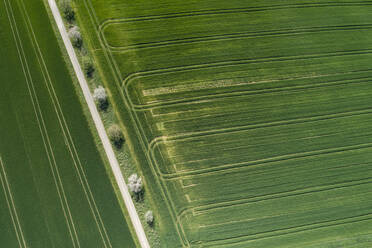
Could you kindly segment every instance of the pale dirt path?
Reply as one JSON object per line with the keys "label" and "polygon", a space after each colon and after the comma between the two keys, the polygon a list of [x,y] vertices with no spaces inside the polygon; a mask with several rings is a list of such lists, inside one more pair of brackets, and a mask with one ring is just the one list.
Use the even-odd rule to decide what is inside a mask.
{"label": "pale dirt path", "polygon": [[79,63],[73,47],[69,38],[55,0],[48,0],[48,2],[62,38],[77,77],[85,99],[102,143],[118,186],[119,186],[120,192],[123,198],[131,220],[139,241],[142,248],[150,248],[150,246],[146,236],[141,222],[137,213],[130,194],[120,169],[120,167],[102,122],[86,80]]}

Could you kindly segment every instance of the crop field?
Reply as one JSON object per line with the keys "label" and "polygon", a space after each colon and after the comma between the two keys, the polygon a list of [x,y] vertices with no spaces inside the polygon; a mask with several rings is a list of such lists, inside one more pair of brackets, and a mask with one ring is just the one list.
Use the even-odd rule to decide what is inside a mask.
{"label": "crop field", "polygon": [[135,245],[103,162],[99,154],[65,63],[42,0],[0,0],[0,184],[0,246],[6,248],[131,248]]}
{"label": "crop field", "polygon": [[372,246],[372,20],[372,1],[250,0],[159,1],[81,0],[76,2],[84,36],[96,58],[102,76],[113,97],[113,103],[124,126],[147,185],[148,193],[153,199],[164,247],[325,248],[338,247],[359,248]]}

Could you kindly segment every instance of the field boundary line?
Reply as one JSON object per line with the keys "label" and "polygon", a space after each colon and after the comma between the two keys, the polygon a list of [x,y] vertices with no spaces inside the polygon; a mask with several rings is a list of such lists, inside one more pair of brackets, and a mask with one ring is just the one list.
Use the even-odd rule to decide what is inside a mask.
{"label": "field boundary line", "polygon": [[0,177],[3,189],[12,222],[20,248],[27,248],[27,246],[21,225],[19,219],[17,212],[12,194],[12,193],[5,169],[2,158],[0,155],[0,162],[1,168],[0,173]]}
{"label": "field boundary line", "polygon": [[168,40],[149,42],[136,43],[131,45],[125,46],[117,46],[111,45],[104,34],[105,30],[109,25],[114,24],[120,24],[121,22],[116,23],[111,23],[105,26],[100,32],[106,48],[110,49],[113,52],[118,53],[122,53],[133,50],[148,49],[171,46],[178,45],[184,45],[196,43],[201,44],[199,43],[211,42],[236,40],[245,39],[250,39],[268,37],[277,37],[297,35],[318,34],[332,31],[337,32],[351,31],[362,30],[368,30],[372,28],[372,24],[353,24],[340,26],[308,27],[301,28],[295,29],[281,29],[264,31],[250,32],[242,32],[219,34],[206,36],[190,37],[181,38],[172,40]]}
{"label": "field boundary line", "polygon": [[[95,221],[104,245],[106,247],[112,247],[111,243],[109,238],[103,221],[101,217],[100,212],[97,207],[93,194],[91,190],[84,170],[82,165],[77,151],[72,138],[59,101],[54,89],[48,70],[38,43],[35,35],[33,30],[31,22],[24,5],[22,1],[22,4],[28,26],[28,31],[34,44],[32,44],[35,52],[38,56],[37,57],[44,79],[47,89],[53,104],[54,109],[56,113],[62,132],[66,142],[65,143],[68,149],[75,167],[76,172],[85,194],[86,198]],[[107,246],[106,241],[108,244]]]}
{"label": "field boundary line", "polygon": [[135,208],[122,174],[117,160],[110,142],[108,138],[101,119],[97,109],[85,78],[80,66],[74,50],[70,41],[57,6],[55,0],[48,0],[48,3],[53,15],[54,19],[57,24],[58,28],[72,64],[84,96],[101,140],[115,178],[126,206],[133,225],[140,243],[143,248],[148,248],[150,247],[141,222]]}
{"label": "field boundary line", "polygon": [[[80,247],[79,239],[76,232],[75,226],[68,204],[67,199],[65,195],[64,189],[59,173],[54,156],[52,146],[51,148],[49,137],[47,132],[42,114],[38,100],[36,94],[32,80],[31,74],[29,70],[28,63],[23,48],[22,44],[11,7],[9,0],[4,0],[6,8],[17,50],[20,61],[25,78],[30,97],[33,107],[35,116],[39,127],[45,150],[58,194],[60,201],[61,207],[63,211],[67,227],[68,228],[73,247],[76,248],[76,246]],[[7,6],[6,1],[8,2],[10,10]]]}

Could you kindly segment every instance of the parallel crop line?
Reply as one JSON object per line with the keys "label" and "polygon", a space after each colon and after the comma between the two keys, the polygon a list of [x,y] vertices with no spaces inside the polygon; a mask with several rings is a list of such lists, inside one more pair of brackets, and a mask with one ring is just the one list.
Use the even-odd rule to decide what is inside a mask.
{"label": "parallel crop line", "polygon": [[210,244],[210,247],[222,246],[226,245],[225,241],[229,241],[229,244],[245,242],[251,242],[264,239],[281,236],[289,234],[297,233],[312,230],[323,228],[327,228],[342,225],[350,224],[359,222],[364,221],[372,220],[372,213],[368,213],[370,214],[366,214],[350,217],[327,221],[321,221],[316,223],[294,227],[278,229],[277,230],[262,232],[254,234],[246,235],[241,235],[236,237],[221,239],[217,239],[209,241],[203,242],[202,243],[207,245]]}
{"label": "parallel crop line", "polygon": [[1,156],[0,157],[0,162],[1,168],[0,173],[0,177],[6,200],[11,218],[18,242],[20,248],[27,248],[27,246],[21,225],[19,219],[17,212],[12,194],[12,192],[8,181],[7,176],[3,162]]}
{"label": "parallel crop line", "polygon": [[[126,85],[126,83],[135,77],[142,74],[147,75],[157,73],[161,74],[162,73],[167,73],[177,71],[185,71],[185,66],[180,68],[173,68],[163,69],[147,72],[132,73],[123,81],[123,85]],[[328,54],[327,55],[323,54],[319,56],[314,55],[308,56],[311,58],[317,58],[334,56],[347,55],[366,54],[366,50],[361,50],[357,52],[353,51],[343,52]],[[206,68],[211,67],[217,67],[226,66],[226,61],[221,63],[216,63],[205,65],[189,66],[186,70],[200,69],[200,67]],[[166,186],[167,185],[163,185],[163,191],[167,193],[166,199],[168,200],[172,207],[173,214],[175,214],[175,207],[173,202],[170,197],[170,194]],[[184,235],[182,240],[186,239],[187,244],[189,244],[185,231],[183,227],[180,222],[178,217],[176,217],[177,221],[176,222],[178,227],[183,234]],[[155,171],[159,169],[159,166],[154,159],[150,157],[149,163],[153,163]],[[128,94],[128,91],[126,87],[124,87],[124,92],[127,97],[126,100],[134,107]],[[282,58],[277,59],[271,59],[274,61],[286,61]],[[242,64],[242,61],[233,61],[233,64]],[[296,58],[291,58],[292,60],[301,59],[307,59],[305,58],[298,58],[294,57]],[[134,112],[134,116],[137,120],[139,118]],[[139,121],[137,125],[142,125]],[[161,177],[162,181],[166,177]],[[370,50],[367,50],[367,53],[370,53]],[[265,60],[260,62],[266,62]],[[151,141],[149,144],[151,145]],[[164,183],[163,181],[160,182]]]}
{"label": "parallel crop line", "polygon": [[[294,87],[298,87],[299,86],[284,86],[282,87],[265,88],[254,90],[238,90],[233,92],[229,92],[210,94],[204,98],[204,96],[190,97],[189,100],[195,101],[207,99],[212,98],[213,100],[217,100],[221,98],[233,96],[243,96],[252,92],[252,94],[258,94],[262,91],[263,92],[267,90],[269,91],[278,89],[279,90],[285,87],[289,90]],[[315,76],[294,77],[290,78],[283,78],[272,80],[268,80],[253,82],[250,84],[258,84],[262,85],[272,83],[289,80],[290,81],[294,81],[310,79],[318,79],[324,77],[330,77],[343,76],[355,74],[360,73],[372,72],[372,68],[367,70],[349,71],[349,72],[329,74],[322,74]],[[327,85],[339,84],[337,83],[344,84],[348,82],[352,82],[355,80],[370,79],[369,75],[364,77],[360,77],[344,79],[332,80],[322,81],[325,83],[316,83],[307,85],[310,87],[314,85],[322,84]],[[158,117],[170,115],[183,113],[188,111],[183,111],[171,112],[171,111],[163,113],[154,113],[154,110],[160,109],[163,107],[159,104],[159,108],[152,108],[150,109],[152,117]],[[224,78],[220,80],[230,80],[233,78]],[[171,105],[178,106],[178,104],[175,103]],[[306,85],[301,87],[307,87]],[[228,87],[234,87],[233,85]],[[165,101],[166,104],[169,101]],[[182,103],[179,104],[182,106]],[[186,103],[189,104],[190,102]],[[249,83],[246,84],[249,85]]]}
{"label": "parallel crop line", "polygon": [[[272,78],[268,78],[258,81],[251,79],[248,81],[246,76],[237,76],[230,77],[220,78],[213,80],[192,80],[192,84],[190,81],[185,81],[180,84],[174,85],[174,84],[162,86],[151,88],[147,88],[142,90],[142,94],[144,98],[150,98],[156,96],[164,96],[187,92],[191,92],[201,90],[211,90],[229,88],[233,88],[245,86],[265,85],[274,83],[278,83],[282,81],[286,81],[295,82],[300,80],[317,79],[340,76],[349,76],[355,74],[359,76],[355,78],[333,79],[327,79],[327,81],[322,80],[322,82],[327,83],[339,81],[343,81],[368,78],[369,77],[358,75],[364,73],[371,72],[372,69],[365,69],[363,70],[355,70],[343,72],[335,73],[328,73],[324,74],[320,73],[315,75],[308,75],[284,77]],[[260,89],[253,89],[252,91],[271,89],[272,88],[262,88]],[[157,91],[161,93],[153,93]],[[157,102],[153,100],[151,103]],[[281,86],[284,87],[290,87],[288,86]]]}
{"label": "parallel crop line", "polygon": [[208,175],[211,173],[216,173],[218,174],[226,172],[228,170],[243,168],[243,167],[262,166],[269,163],[292,160],[295,159],[315,156],[338,153],[343,152],[363,149],[372,147],[372,143],[363,143],[365,144],[356,145],[341,147],[331,148],[306,152],[302,152],[284,155],[246,162],[242,162],[236,163],[226,164],[209,168],[190,171],[173,173],[165,174],[161,172],[160,175],[162,179],[167,180],[178,180],[187,176],[204,175]]}
{"label": "parallel crop line", "polygon": [[[123,80],[122,85],[123,88],[127,93],[129,84],[135,79],[156,75],[168,74],[178,72],[185,72],[204,69],[215,68],[219,68],[251,64],[259,63],[280,62],[289,61],[304,60],[324,58],[344,56],[351,56],[368,54],[372,54],[372,49],[363,49],[359,50],[342,51],[329,53],[314,54],[298,56],[299,55],[291,56],[283,56],[263,58],[251,59],[243,59],[219,62],[207,63],[192,65],[175,67],[165,68],[147,71],[133,73],[128,76]],[[155,107],[161,107],[190,102],[190,98],[185,100],[184,99],[167,101],[166,103],[157,103],[144,105],[140,105],[134,104],[128,95],[129,100],[131,107],[134,111],[141,111],[151,109]],[[204,99],[203,97],[195,98],[198,99]],[[213,97],[209,95],[207,99]]]}
{"label": "parallel crop line", "polygon": [[[123,103],[127,108],[131,120],[134,125],[133,125],[141,146],[145,152],[148,142],[144,133],[143,127],[141,126],[140,121],[137,115],[130,110],[130,101],[128,98],[128,94],[121,89],[120,82],[121,78],[120,73],[118,66],[113,58],[111,53],[106,49],[104,49],[104,45],[100,37],[97,29],[94,29],[95,32],[98,38],[102,48],[103,53],[109,67],[114,78],[114,82],[120,94],[121,99]],[[176,230],[183,247],[190,247],[189,241],[187,238],[183,227],[178,224],[173,201],[170,198],[170,193],[163,181],[158,178],[154,178],[160,187],[160,191],[165,200],[165,203],[169,210],[170,217],[173,221]],[[96,27],[98,26],[98,19],[94,11],[94,9],[90,0],[83,0],[85,7],[88,12],[90,19],[91,24]],[[151,171],[156,175],[156,171],[150,157],[145,153],[146,158],[150,164]],[[120,122],[123,123],[120,116],[118,116]],[[115,108],[115,103],[113,103],[113,104]]]}
{"label": "parallel crop line", "polygon": [[[129,111],[130,116],[132,120],[135,124],[135,131],[139,134],[138,138],[144,150],[146,150],[145,143],[147,143],[144,134],[143,127],[142,127],[137,115],[135,112]],[[163,181],[156,178],[159,183],[161,187],[161,191],[163,195],[166,200],[166,203],[171,213],[171,217],[174,221],[174,214],[175,210],[174,205],[170,197],[170,193],[165,185]],[[120,77],[120,71],[116,63],[111,54],[103,49],[105,57],[112,71],[117,87],[119,86],[117,81]],[[178,221],[174,224],[176,224],[177,231],[179,235],[184,247],[189,247],[190,243],[186,235],[182,225]],[[93,25],[97,25],[98,19],[95,15],[94,10],[90,1],[88,1],[90,6],[89,8],[87,1],[83,1],[87,9],[91,19]],[[128,96],[128,92],[124,89],[124,94],[121,94],[122,101],[127,108],[129,103],[130,105],[130,100]],[[156,171],[153,163],[151,157],[147,156],[147,158],[151,166],[152,171]],[[100,41],[103,48],[102,41],[98,33],[98,38],[100,38]],[[95,18],[95,21],[92,19]]]}
{"label": "parallel crop line", "polygon": [[162,41],[154,42],[149,42],[137,43],[132,45],[126,46],[116,46],[110,45],[103,33],[102,36],[104,38],[105,46],[112,51],[117,53],[131,51],[129,50],[149,49],[169,46],[176,45],[180,45],[196,43],[212,42],[226,40],[235,40],[255,38],[268,37],[276,37],[296,35],[305,34],[310,34],[328,32],[333,31],[368,30],[372,28],[371,24],[362,24],[358,25],[329,26],[319,27],[315,27],[292,29],[283,29],[262,31],[252,32],[247,32],[231,33],[214,35],[195,37],[180,38],[178,39]]}
{"label": "parallel crop line", "polygon": [[196,138],[215,135],[223,135],[227,133],[235,133],[249,130],[253,129],[271,127],[292,124],[306,123],[307,122],[328,120],[333,119],[346,117],[363,115],[372,113],[372,108],[365,108],[363,109],[334,113],[304,117],[297,118],[277,121],[267,122],[256,124],[241,125],[241,126],[225,128],[203,131],[198,131],[169,136],[165,136],[157,137],[151,140],[148,147],[149,150],[154,148],[158,143],[164,143],[176,141],[192,140]]}
{"label": "parallel crop line", "polygon": [[[363,77],[365,78],[348,79],[344,80],[332,81],[324,83],[318,83],[310,84],[299,86],[292,86],[276,87],[267,89],[257,90],[244,90],[233,92],[216,94],[210,95],[204,97],[192,98],[188,98],[191,100],[186,103],[193,101],[197,103],[202,100],[216,101],[220,99],[225,99],[233,97],[241,97],[253,95],[261,95],[275,93],[284,91],[286,92],[291,91],[313,89],[327,87],[347,85],[358,84],[363,83],[367,83],[371,81],[372,77]],[[187,121],[201,118],[201,116],[197,116],[195,117],[180,118],[173,120],[162,121],[163,124],[170,123],[175,123],[183,121]],[[218,117],[227,116],[227,114],[214,114],[213,117]],[[157,115],[152,115],[153,117],[157,117],[162,115],[161,113]],[[234,112],[227,113],[230,115],[234,114]],[[176,105],[182,105],[181,101],[180,103]],[[210,117],[212,115],[208,114],[206,115]],[[180,110],[178,114],[182,113]],[[173,113],[171,111],[168,115]]]}
{"label": "parallel crop line", "polygon": [[235,200],[218,203],[214,203],[202,205],[194,207],[185,207],[180,210],[177,215],[177,219],[181,226],[182,220],[181,220],[186,214],[190,213],[194,216],[205,214],[213,210],[235,206],[250,204],[255,203],[262,202],[270,200],[289,197],[293,197],[327,191],[340,189],[350,187],[368,184],[372,183],[372,177],[367,178],[362,178],[364,179],[346,181],[338,183],[321,185],[317,186],[283,192],[252,197],[247,198],[239,200]]}
{"label": "parallel crop line", "polygon": [[[178,225],[182,231],[184,235],[185,235],[185,231],[183,229],[182,225],[180,225],[180,224],[177,220],[178,224]],[[172,206],[174,212],[174,208],[173,204],[175,203],[172,203],[171,199],[168,197],[166,197],[170,202]],[[133,74],[128,77],[125,79],[130,79],[130,76],[137,74],[139,73],[135,73]],[[131,104],[130,100],[131,99],[126,99],[130,102]],[[165,191],[167,191],[166,187],[165,186]],[[348,54],[346,53],[342,54],[344,55]],[[327,55],[328,58],[331,55]],[[187,239],[186,236],[183,236],[186,238],[187,241]],[[364,53],[360,53],[358,54],[362,54]],[[123,85],[125,82],[124,80]],[[137,119],[139,118],[137,117],[136,117]],[[182,240],[184,240],[183,238]],[[159,70],[158,71],[159,73]],[[128,97],[128,94],[127,95]],[[168,193],[169,195],[169,192]]]}
{"label": "parallel crop line", "polygon": [[[80,247],[79,241],[69,207],[67,201],[63,186],[56,163],[53,152],[45,125],[44,121],[40,107],[34,87],[32,80],[31,74],[29,69],[26,56],[23,49],[21,40],[12,9],[9,0],[4,0],[5,6],[15,42],[18,54],[27,85],[28,90],[29,94],[33,107],[35,116],[37,120],[40,131],[41,136],[43,140],[44,147],[49,163],[53,177],[59,197],[61,206],[62,208],[73,246],[75,248],[76,246]],[[7,6],[8,3],[10,7]]]}
{"label": "parallel crop line", "polygon": [[[219,149],[215,151],[224,152],[234,152],[238,150],[253,148],[252,144],[232,146],[230,145],[234,143],[229,140],[229,142],[213,142],[200,145],[197,146],[198,151],[197,152],[198,156],[201,155],[205,155],[210,154],[211,147],[218,147],[228,145],[228,147],[222,149],[218,148]],[[172,156],[168,156],[169,159],[173,161],[177,159],[181,158],[181,162],[174,162],[175,165],[182,166],[182,165],[187,167],[188,164],[192,164],[198,162],[204,162],[212,160],[212,161],[218,159],[218,157],[214,157],[210,158],[210,157],[194,159],[189,159],[185,161],[182,161],[184,157],[182,154],[172,154]],[[329,137],[333,135],[327,134],[312,136],[307,137],[295,138],[296,142],[308,139]],[[240,158],[244,157],[239,153],[237,154],[233,153],[223,158],[230,159],[238,157]],[[191,150],[195,152],[194,147],[186,146]],[[275,142],[269,143],[269,145],[276,144],[276,140]],[[262,161],[260,160],[251,160],[251,162]],[[271,157],[266,159],[273,158]],[[368,134],[369,136],[372,134]],[[293,143],[293,138],[292,141]]]}
{"label": "parallel crop line", "polygon": [[[178,179],[176,178],[189,175],[204,174],[208,172],[214,172],[222,170],[240,167],[250,165],[254,165],[258,162],[258,164],[270,162],[275,161],[280,157],[286,157],[284,156],[274,157],[272,158],[254,161],[248,163],[244,162],[233,164],[224,165],[212,168],[203,169],[185,172],[181,172],[171,173],[166,174],[160,171],[160,167],[155,157],[155,148],[162,143],[165,144],[165,143],[183,141],[193,140],[196,138],[218,135],[222,135],[234,133],[244,132],[248,130],[278,126],[294,124],[299,124],[309,122],[328,120],[334,119],[368,114],[372,114],[372,109],[368,108],[366,109],[360,110],[340,113],[300,118],[289,120],[272,122],[260,124],[240,126],[240,127],[218,129],[209,131],[196,132],[183,135],[179,135],[169,136],[165,138],[161,137],[156,138],[151,141],[148,147],[148,152],[154,161],[158,170],[158,174],[164,179]],[[330,149],[316,151],[319,152],[323,152]],[[294,154],[286,155],[291,158]],[[310,156],[305,154],[312,152],[307,152],[302,155]],[[341,149],[341,147],[337,148],[332,149]]]}
{"label": "parallel crop line", "polygon": [[[70,132],[57,96],[56,94],[45,62],[30,21],[30,19],[24,5],[22,1],[24,13],[25,18],[26,17],[28,25],[28,31],[33,40],[33,47],[35,51],[38,55],[37,57],[44,79],[48,92],[50,96],[64,137],[66,141],[66,145],[73,160],[76,171],[88,202],[93,216],[103,242],[104,246],[107,247],[106,241],[109,247],[112,247],[111,243],[109,238],[99,211],[96,204],[93,194],[91,190],[84,170]],[[80,167],[81,173],[79,170]]]}
{"label": "parallel crop line", "polygon": [[355,180],[343,181],[337,183],[320,185],[299,189],[292,190],[276,193],[266,194],[257,196],[249,197],[242,199],[236,200],[224,201],[216,203],[204,204],[190,208],[189,210],[193,210],[194,216],[206,214],[210,211],[213,211],[217,209],[230,208],[228,207],[246,205],[276,199],[299,196],[340,189],[357,186],[371,184],[372,182],[372,177],[364,178]]}
{"label": "parallel crop line", "polygon": [[[127,22],[150,21],[164,19],[184,17],[189,17],[210,15],[214,15],[234,13],[241,13],[252,12],[281,9],[300,8],[323,7],[332,7],[355,6],[367,6],[372,5],[372,1],[361,1],[359,2],[326,2],[306,3],[284,4],[271,5],[267,6],[263,6],[240,8],[220,9],[216,9],[193,11],[184,12],[170,13],[161,15],[145,16],[141,16],[126,18],[111,18],[107,19],[99,24],[98,27],[100,29],[105,26],[111,23],[122,22]],[[98,18],[96,18],[97,22],[98,24]]]}

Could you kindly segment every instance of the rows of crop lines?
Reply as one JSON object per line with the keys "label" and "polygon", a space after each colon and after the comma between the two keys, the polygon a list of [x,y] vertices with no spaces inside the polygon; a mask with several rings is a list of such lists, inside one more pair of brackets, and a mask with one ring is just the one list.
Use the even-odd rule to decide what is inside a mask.
{"label": "rows of crop lines", "polygon": [[155,1],[83,0],[77,2],[82,27],[96,58],[105,82],[114,98],[114,104],[126,128],[147,183],[158,187],[148,187],[157,206],[164,247],[367,247],[372,241],[371,155],[372,89],[371,83],[372,41],[372,1],[237,1],[177,1],[167,0]]}
{"label": "rows of crop lines", "polygon": [[89,129],[67,68],[64,61],[42,0],[0,0],[0,9],[0,121],[0,246],[5,248],[59,248],[84,248],[101,247],[105,248],[124,247],[135,247],[121,208],[115,194]]}

